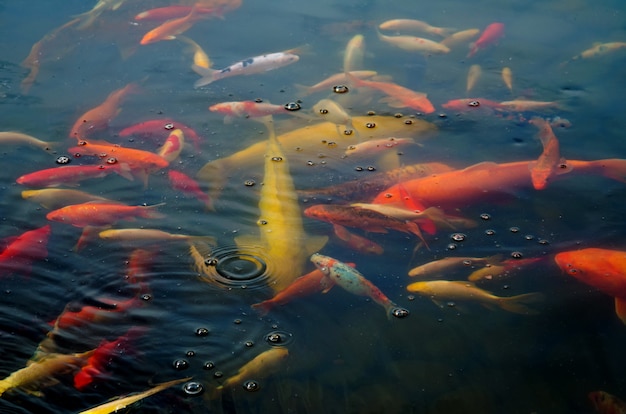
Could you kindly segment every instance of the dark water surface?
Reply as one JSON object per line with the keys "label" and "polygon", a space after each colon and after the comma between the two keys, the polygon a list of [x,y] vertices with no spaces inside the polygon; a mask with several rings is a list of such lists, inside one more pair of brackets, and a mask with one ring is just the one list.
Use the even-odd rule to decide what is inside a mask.
{"label": "dark water surface", "polygon": [[[51,224],[47,258],[34,262],[31,271],[5,272],[0,280],[0,378],[24,367],[43,342],[61,353],[84,352],[136,330],[127,348],[108,359],[106,372],[81,391],[74,388],[71,373],[58,374],[35,394],[19,389],[4,393],[0,401],[0,412],[79,412],[116,396],[143,391],[160,382],[191,376],[205,391],[191,396],[178,386],[143,401],[129,412],[167,413],[592,413],[587,393],[601,389],[626,399],[626,329],[615,314],[612,298],[562,273],[551,258],[558,252],[586,247],[624,248],[626,186],[607,177],[577,174],[549,184],[546,190],[521,189],[505,200],[473,199],[448,212],[477,221],[477,227],[463,230],[465,241],[455,242],[446,228],[426,237],[430,248],[414,251],[419,239],[401,232],[369,233],[352,229],[382,245],[382,256],[359,254],[335,239],[330,224],[304,218],[307,234],[332,236],[320,253],[356,264],[361,273],[411,315],[405,319],[387,318],[380,305],[339,288],[295,300],[261,317],[249,306],[273,296],[263,282],[228,281],[212,284],[200,278],[186,242],[169,242],[151,246],[151,263],[141,277],[146,286],[130,308],[56,334],[50,346],[50,325],[65,309],[121,303],[137,295],[126,276],[133,247],[93,238],[78,252],[74,248],[82,229],[46,220],[47,208],[22,199],[18,176],[57,165],[57,156],[70,155],[73,165],[87,162],[66,152],[75,142],[67,133],[80,115],[103,102],[108,94],[134,81],[140,90],[123,101],[122,110],[96,138],[155,152],[160,144],[148,139],[118,137],[120,129],[145,120],[171,118],[190,126],[203,138],[198,151],[189,145],[169,167],[194,176],[205,165],[268,138],[264,125],[242,117],[229,124],[206,108],[218,102],[262,99],[279,105],[300,100],[305,113],[321,98],[339,99],[352,116],[402,114],[433,123],[439,129],[430,139],[402,148],[402,163],[442,162],[458,169],[485,161],[501,163],[536,159],[542,151],[536,128],[524,121],[532,116],[567,118],[570,127],[554,126],[563,158],[578,160],[626,158],[624,104],[626,49],[586,60],[568,60],[596,43],[626,41],[626,7],[621,0],[477,1],[245,1],[221,19],[200,20],[184,34],[200,44],[218,69],[249,57],[303,46],[298,63],[265,73],[224,79],[197,90],[192,87],[198,76],[190,69],[192,54],[185,43],[174,40],[139,46],[139,39],[157,24],[132,20],[142,10],[169,5],[166,1],[126,1],[116,11],[106,10],[86,29],[67,28],[45,42],[40,56],[38,77],[27,91],[22,83],[30,71],[21,65],[32,45],[96,3],[71,1],[0,1],[0,130],[24,132],[54,144],[53,152],[0,142],[0,235],[7,243],[24,232]],[[213,178],[225,186],[211,213],[197,200],[170,188],[165,170],[152,173],[147,185],[115,175],[83,182],[78,189],[132,205],[157,205],[164,218],[119,223],[114,227],[146,227],[176,233],[216,237],[219,251],[234,252],[236,235],[257,235],[258,203],[264,158],[261,152],[255,162],[236,163]],[[509,256],[514,252],[541,260],[505,278],[485,282],[479,286],[501,297],[540,291],[545,300],[533,305],[540,315],[520,315],[461,301],[435,305],[426,297],[407,293],[408,269],[446,256]],[[343,52],[350,38],[360,33],[366,38],[363,68],[392,76],[395,83],[427,93],[437,111],[425,116],[407,108],[392,108],[365,93],[352,99],[326,92],[303,96],[294,85],[312,85],[343,69]],[[421,19],[435,26],[482,29],[496,20],[505,24],[505,35],[498,44],[467,59],[467,41],[446,55],[428,56],[391,47],[377,38],[376,25],[393,18]],[[297,189],[310,189],[373,175],[355,167],[385,168],[376,155],[356,162],[329,148],[324,157],[290,159],[292,177]],[[445,110],[441,104],[466,97],[484,97],[498,102],[521,98],[559,102],[560,109],[502,114]],[[268,375],[254,374],[260,389],[251,393],[239,383],[216,394],[215,389],[251,359],[275,346],[286,347],[290,356]],[[317,122],[280,115],[274,119],[279,134]],[[466,94],[466,75],[471,64],[482,66],[482,75],[471,93]],[[503,84],[499,71],[507,65],[513,71],[513,92]],[[446,274],[448,280],[466,280],[468,268]],[[267,339],[273,332],[281,335],[279,344]],[[327,137],[343,146],[341,133]]]}

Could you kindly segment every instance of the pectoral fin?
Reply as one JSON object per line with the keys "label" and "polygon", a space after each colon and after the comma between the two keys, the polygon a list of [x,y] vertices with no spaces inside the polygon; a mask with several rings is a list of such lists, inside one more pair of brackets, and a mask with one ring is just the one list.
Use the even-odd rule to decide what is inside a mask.
{"label": "pectoral fin", "polygon": [[561,158],[558,167],[555,174],[560,175],[565,174],[570,172],[573,170],[573,166],[567,162],[565,158]]}
{"label": "pectoral fin", "polygon": [[626,298],[622,298],[616,297],[615,300],[615,307],[616,313],[623,323],[626,324]]}
{"label": "pectoral fin", "polygon": [[311,236],[313,237],[308,237],[305,243],[305,248],[308,256],[319,251],[324,247],[328,240],[328,236]]}

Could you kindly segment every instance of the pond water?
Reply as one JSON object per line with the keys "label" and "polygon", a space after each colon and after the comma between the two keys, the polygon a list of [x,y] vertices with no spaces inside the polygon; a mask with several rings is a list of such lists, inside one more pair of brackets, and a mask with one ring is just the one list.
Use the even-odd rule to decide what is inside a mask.
{"label": "pond water", "polygon": [[[244,59],[294,49],[298,62],[247,76],[232,76],[194,89],[200,76],[191,69],[195,51],[186,40],[164,40],[140,46],[140,39],[161,22],[134,19],[141,11],[172,5],[166,1],[99,1],[102,11],[74,20],[96,3],[70,0],[59,2],[0,2],[0,97],[2,129],[32,135],[51,144],[44,151],[27,144],[1,141],[0,236],[6,249],[23,233],[50,225],[46,256],[31,258],[2,257],[0,320],[1,378],[47,355],[83,353],[122,337],[122,343],[100,362],[91,382],[77,390],[73,377],[82,363],[42,376],[35,386],[10,389],[0,397],[1,412],[77,413],[115,397],[141,392],[168,380],[191,378],[132,406],[130,413],[593,413],[588,394],[599,389],[626,399],[626,328],[615,313],[614,298],[562,272],[553,259],[558,252],[594,247],[617,250],[624,249],[626,188],[624,169],[611,178],[581,166],[549,180],[546,189],[535,191],[529,179],[428,207],[442,208],[446,214],[474,221],[474,226],[438,226],[435,234],[424,233],[425,247],[415,234],[363,225],[362,219],[353,220],[349,230],[380,245],[383,254],[361,253],[340,240],[329,223],[281,210],[269,219],[272,234],[284,234],[278,253],[258,240],[265,214],[295,202],[287,180],[300,192],[299,210],[317,204],[340,203],[339,196],[313,195],[313,190],[343,183],[363,183],[394,167],[430,163],[461,169],[480,163],[527,162],[519,174],[528,174],[543,149],[533,117],[549,119],[564,160],[626,159],[624,104],[626,49],[617,49],[595,57],[571,59],[597,43],[626,42],[626,7],[622,1],[558,0],[530,1],[316,1],[205,1],[200,7],[221,7],[222,15],[198,19],[183,33],[208,53],[214,68],[225,68]],[[21,191],[43,187],[17,184],[18,176],[59,166],[60,156],[69,158],[69,166],[105,164],[111,153],[93,157],[75,149],[78,140],[96,140],[156,153],[169,134],[165,127],[171,120],[191,127],[201,139],[195,144],[186,133],[184,150],[164,168],[151,169],[146,182],[137,170],[59,185],[132,206],[151,206],[152,217],[114,223],[112,229],[141,228],[197,236],[193,241],[119,242],[92,235],[77,247],[82,228],[45,218],[51,209],[23,197]],[[521,261],[503,276],[485,279],[476,285],[500,297],[540,292],[528,312],[506,312],[498,302],[484,306],[472,300],[444,299],[434,303],[429,296],[407,291],[412,267],[447,257],[494,257]],[[315,269],[308,256],[316,251],[354,266],[409,316],[395,319],[372,300],[336,286],[323,295],[318,291],[273,308],[265,315],[250,307],[275,295],[274,281],[290,281]],[[444,54],[405,50],[383,41],[379,36],[420,36],[441,42],[442,36],[411,30],[377,30],[378,25],[391,19],[416,19],[457,31],[503,22],[504,32],[468,59],[470,39],[454,45]],[[361,34],[365,45],[355,48],[352,69],[377,71],[378,79],[428,94],[435,111],[389,106],[381,92],[344,81],[349,93],[333,93],[331,86],[307,95],[298,85],[312,85],[343,70],[347,44]],[[272,126],[283,146],[278,166],[265,157],[270,129],[250,116],[228,120],[207,108],[219,102],[257,100],[276,104],[299,103],[301,110],[274,116]],[[116,91],[131,83],[137,85],[100,125],[76,138],[69,135],[74,123]],[[414,143],[355,156],[342,156],[348,145],[389,136],[414,138]],[[212,210],[191,194],[173,188],[167,177],[173,169],[196,179],[204,192],[212,195]],[[323,124],[316,102],[330,98],[350,114],[352,124]],[[462,281],[484,265],[478,261],[448,269],[436,279]],[[520,99],[553,102],[549,108],[488,108],[488,103]],[[366,202],[401,179],[393,179],[377,191],[364,184],[343,203]],[[150,134],[121,136],[122,129],[155,118],[162,125]],[[91,315],[62,326],[59,317],[91,308]],[[469,92],[466,82],[471,65],[479,65],[482,72]],[[254,359],[278,350],[289,354],[275,363]],[[446,103],[466,97],[479,103],[450,109]],[[258,201],[272,197],[273,186],[284,191],[269,208]],[[41,46],[30,68],[22,65],[35,43]],[[500,75],[505,66],[511,69],[513,86],[509,89]],[[329,240],[308,251],[305,245],[326,236]],[[55,208],[72,202],[57,199]],[[232,379],[243,366],[245,375]]]}

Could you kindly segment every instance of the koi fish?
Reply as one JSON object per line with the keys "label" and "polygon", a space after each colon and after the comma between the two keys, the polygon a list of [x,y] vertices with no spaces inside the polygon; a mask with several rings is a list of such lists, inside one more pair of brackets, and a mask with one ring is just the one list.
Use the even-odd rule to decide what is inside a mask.
{"label": "koi fish", "polygon": [[[354,128],[352,124],[352,118],[341,105],[329,99],[322,99],[313,106],[313,112],[318,116],[325,120],[334,124],[338,127],[340,125],[345,126],[347,130],[354,131]],[[339,136],[344,136],[338,131]]]}
{"label": "koi fish", "polygon": [[294,114],[294,112],[288,110],[282,105],[276,105],[266,102],[244,101],[237,101],[233,102],[223,102],[213,105],[208,108],[212,112],[216,112],[224,115],[224,122],[227,123],[231,122],[234,117],[256,118],[263,117],[270,115],[285,114]]}
{"label": "koi fish", "polygon": [[623,323],[626,324],[626,252],[618,250],[614,250],[595,248],[588,248],[574,251],[569,251],[558,253],[555,257],[555,262],[562,271],[584,283],[597,289],[615,298],[615,309],[616,313]]}
{"label": "koi fish", "polygon": [[126,243],[153,243],[179,241],[189,242],[198,241],[203,241],[215,245],[216,243],[215,238],[211,236],[195,236],[183,234],[176,234],[156,229],[136,228],[128,228],[124,229],[110,229],[99,232],[99,236],[101,239]]}
{"label": "koi fish", "polygon": [[470,51],[467,56],[467,59],[471,57],[480,50],[482,50],[489,46],[497,42],[504,34],[504,24],[495,22],[488,25],[484,30],[477,41],[470,45]]}
{"label": "koi fish", "polygon": [[469,42],[473,38],[478,35],[481,29],[472,28],[474,29],[469,29],[457,32],[450,35],[443,39],[440,43],[449,48],[451,48],[459,44]]}
{"label": "koi fish", "polygon": [[164,215],[153,210],[156,207],[163,205],[164,203],[150,206],[131,206],[118,203],[94,202],[71,205],[49,212],[46,216],[48,220],[66,223],[76,227],[95,226],[102,226],[111,225],[121,220],[131,220],[137,217],[152,219],[157,219],[164,218]]}
{"label": "koi fish", "polygon": [[494,295],[487,291],[479,288],[470,282],[439,280],[433,281],[423,281],[412,283],[407,286],[407,291],[430,297],[432,301],[440,306],[439,302],[444,301],[467,301],[478,302],[486,307],[496,306],[509,312],[529,315],[536,314],[539,312],[527,306],[543,299],[542,293],[531,293],[508,297],[501,297]]}
{"label": "koi fish", "polygon": [[51,230],[50,224],[37,229],[24,232],[12,241],[8,245],[0,254],[0,269],[3,277],[6,273],[18,271],[21,273],[28,272],[32,262],[46,258],[48,254],[47,246]]}
{"label": "koi fish", "polygon": [[436,35],[446,37],[456,30],[455,28],[437,27],[433,26],[423,21],[412,19],[395,19],[383,22],[377,27],[381,30],[394,30],[398,31],[409,30],[413,30]]}
{"label": "koi fish", "polygon": [[516,100],[499,102],[502,109],[520,112],[533,111],[549,109],[555,108],[556,109],[562,109],[560,103],[555,101],[538,101],[522,99],[518,99]]}
{"label": "koi fish", "polygon": [[513,89],[512,75],[512,72],[510,68],[505,66],[502,70],[501,75],[503,81],[509,90],[511,93]]}
{"label": "koi fish", "polygon": [[383,292],[353,267],[351,267],[346,264],[331,257],[315,253],[310,258],[311,262],[323,273],[337,285],[349,292],[355,295],[368,297],[384,308],[388,317],[394,316],[399,317],[407,317],[409,312],[401,308],[387,297]]}
{"label": "koi fish", "polygon": [[49,151],[53,148],[53,144],[39,139],[30,135],[18,132],[7,131],[5,132],[0,132],[0,145],[27,145],[39,148],[45,151]]}
{"label": "koi fish", "polygon": [[30,187],[55,187],[61,185],[75,185],[84,180],[104,177],[114,172],[121,175],[125,175],[121,170],[120,166],[114,165],[81,165],[77,166],[63,166],[46,169],[23,175],[16,179],[16,183]]}
{"label": "koi fish", "polygon": [[202,190],[197,182],[192,178],[181,172],[173,170],[168,170],[168,178],[172,188],[183,193],[191,195],[203,203],[208,210],[214,211],[215,209],[211,198]]}
{"label": "koi fish", "polygon": [[114,11],[121,7],[126,0],[99,0],[94,7],[90,10],[86,12],[76,16],[74,16],[78,19],[82,20],[80,24],[77,28],[81,30],[85,29],[91,26],[100,15],[104,12],[108,10]]}
{"label": "koi fish", "polygon": [[[181,18],[188,16],[191,12],[194,6],[174,5],[151,9],[138,13],[134,18],[135,21],[146,21],[165,22],[169,20]],[[212,7],[201,7],[196,5],[195,13],[201,15],[221,17],[223,11],[218,8]]]}
{"label": "koi fish", "polygon": [[499,103],[494,101],[483,98],[467,98],[463,99],[457,99],[451,100],[441,105],[443,108],[461,112],[473,111],[486,108],[491,111],[501,109],[505,109],[505,107]]}
{"label": "koi fish", "polygon": [[375,89],[389,96],[381,101],[394,108],[408,107],[422,112],[426,114],[433,113],[435,109],[431,102],[427,98],[426,94],[414,91],[391,82],[371,81],[357,78],[346,72],[346,76],[351,83],[357,87],[365,87]]}
{"label": "koi fish", "polygon": [[[425,205],[456,208],[478,200],[494,199],[500,196],[510,194],[518,189],[532,187],[532,181],[529,168],[529,160],[509,163],[499,164],[488,162],[484,162],[459,170],[444,172],[436,175],[404,181],[402,184],[411,195]],[[566,175],[555,175],[554,179],[580,174],[597,174],[622,182],[626,182],[626,160],[614,159],[587,161],[567,160],[567,168],[571,168],[571,173]],[[377,195],[371,203],[388,204],[401,203],[402,199],[399,186],[395,185]]]}
{"label": "koi fish", "polygon": [[407,273],[411,277],[418,277],[422,278],[440,276],[454,268],[462,267],[472,267],[475,265],[492,263],[497,260],[501,259],[501,255],[494,255],[496,256],[484,257],[447,257],[442,259],[431,261],[413,268]]}
{"label": "koi fish", "polygon": [[263,184],[260,191],[259,204],[259,219],[257,223],[261,237],[239,236],[234,239],[236,243],[242,250],[249,246],[260,246],[268,262],[275,266],[269,277],[271,286],[276,293],[288,287],[298,275],[302,274],[308,257],[311,253],[320,249],[326,244],[328,237],[324,236],[308,236],[305,232],[300,208],[293,180],[290,172],[288,160],[274,131],[272,122],[267,123],[270,139],[266,142],[267,147],[265,157]]}
{"label": "koi fish", "polygon": [[343,68],[344,72],[349,72],[356,69],[360,69],[363,63],[364,49],[365,48],[364,41],[364,35],[358,34],[353,36],[347,44],[344,54],[343,64]]}
{"label": "koi fish", "polygon": [[427,54],[447,54],[450,50],[448,47],[438,42],[428,39],[419,37],[403,35],[393,36],[387,36],[377,32],[379,40],[391,45],[407,51],[415,51]]}
{"label": "koi fish", "polygon": [[[334,281],[326,277],[324,273],[317,269],[305,275],[301,276],[296,279],[286,288],[276,294],[270,299],[251,305],[252,309],[255,309],[261,316],[265,316],[272,309],[276,306],[282,306],[296,299],[311,295],[318,292],[327,293],[334,285]],[[347,264],[353,267],[355,264]]]}
{"label": "koi fish", "polygon": [[380,245],[364,237],[355,234],[351,232],[346,228],[338,224],[333,224],[334,234],[348,246],[352,249],[360,253],[381,255],[384,251]]}
{"label": "koi fish", "polygon": [[140,45],[145,45],[155,43],[164,40],[173,40],[179,35],[190,29],[195,23],[197,21],[204,17],[196,12],[197,8],[194,6],[186,16],[172,19],[163,23],[145,34],[140,41]]}
{"label": "koi fish", "polygon": [[70,189],[64,189],[44,188],[46,189],[29,190],[25,190],[20,193],[23,199],[32,201],[38,203],[43,207],[49,209],[58,209],[58,208],[73,204],[77,204],[94,201],[104,201],[111,202],[111,200],[82,191]]}
{"label": "koi fish", "polygon": [[118,134],[121,137],[127,137],[133,135],[149,135],[158,134],[160,137],[165,135],[164,131],[171,131],[175,129],[181,129],[185,137],[193,142],[196,149],[199,149],[199,145],[201,140],[200,138],[193,128],[172,119],[167,118],[165,119],[155,119],[142,122],[122,129]]}
{"label": "koi fish", "polygon": [[401,145],[411,144],[415,144],[415,140],[411,138],[404,138],[388,137],[390,138],[385,138],[367,141],[360,143],[348,146],[344,154],[347,156],[370,156],[384,150],[394,148]]}
{"label": "koi fish", "polygon": [[202,78],[195,82],[194,87],[198,88],[219,80],[234,76],[243,75],[249,75],[261,73],[279,68],[299,61],[299,56],[295,54],[287,52],[280,52],[276,53],[266,54],[245,59],[220,70],[215,70],[198,66],[194,64],[191,68]]}
{"label": "koi fish", "polygon": [[473,88],[481,75],[482,71],[480,65],[474,64],[470,66],[467,77],[466,88],[466,93],[469,93]]}
{"label": "koi fish", "polygon": [[390,217],[372,210],[350,206],[326,204],[319,204],[308,207],[303,213],[306,217],[344,226],[360,228],[367,231],[379,233],[385,233],[390,229],[406,233],[411,233],[423,240],[423,236],[417,224],[411,221],[398,219]]}
{"label": "koi fish", "polygon": [[617,397],[613,395],[603,391],[594,391],[587,394],[597,414],[626,414],[626,403]]}
{"label": "koi fish", "polygon": [[180,155],[183,149],[184,143],[185,141],[183,132],[179,129],[174,129],[170,134],[164,143],[161,147],[157,149],[156,154],[166,160],[168,164],[174,162]]}
{"label": "koi fish", "polygon": [[114,118],[121,112],[120,105],[127,96],[129,94],[138,92],[139,87],[135,84],[131,83],[120,89],[114,91],[107,97],[103,103],[91,109],[80,116],[74,124],[69,134],[69,138],[75,138],[78,140],[85,140],[89,134],[106,129],[110,121]]}
{"label": "koi fish", "polygon": [[560,156],[559,143],[557,138],[554,134],[550,125],[545,119],[535,117],[529,122],[539,128],[539,137],[543,146],[543,151],[536,162],[529,164],[533,186],[537,190],[542,190],[546,188],[548,181],[558,174],[563,174],[572,171],[565,159]]}
{"label": "koi fish", "polygon": [[58,316],[53,325],[53,330],[49,332],[48,337],[52,338],[60,331],[72,328],[83,327],[90,324],[120,317],[129,310],[138,306],[144,303],[137,297],[135,296],[128,299],[120,300],[106,297],[98,298],[94,301],[98,304],[91,305],[77,306],[74,304],[68,304],[62,313]]}
{"label": "koi fish", "polygon": [[200,45],[190,38],[185,36],[180,35],[176,37],[182,41],[190,45],[193,52],[193,64],[207,69],[211,67],[212,63],[209,57],[205,51],[204,51]]}
{"label": "koi fish", "polygon": [[508,276],[511,272],[519,270],[525,266],[540,261],[542,258],[513,259],[504,260],[498,259],[489,262],[485,264],[485,267],[475,270],[468,277],[469,282],[477,282],[487,280],[492,280],[498,277]]}
{"label": "koi fish", "polygon": [[590,48],[585,50],[579,54],[571,58],[571,60],[586,59],[593,58],[607,54],[616,51],[620,49],[626,48],[626,42],[609,42],[607,43],[599,43],[595,44]]}
{"label": "koi fish", "polygon": [[190,380],[193,377],[188,377],[159,384],[148,390],[138,394],[131,395],[124,397],[119,397],[111,401],[105,403],[80,412],[79,414],[108,414],[115,413],[133,404],[150,396],[163,391],[173,386]]}
{"label": "koi fish", "polygon": [[[329,91],[334,86],[339,85],[348,81],[345,71],[330,76],[314,85],[310,86],[298,85],[299,84],[294,85],[298,91],[298,94],[304,96],[315,93],[325,91]],[[361,79],[371,78],[377,75],[376,71],[359,70],[350,72],[351,75]]]}
{"label": "koi fish", "polygon": [[[277,137],[283,149],[283,155],[292,161],[291,168],[296,168],[300,165],[306,165],[307,160],[315,159],[321,152],[327,155],[327,167],[333,167],[332,159],[341,160],[341,156],[345,147],[328,145],[328,136],[336,134],[336,126],[329,122],[305,126],[286,133]],[[421,137],[425,138],[431,135],[437,129],[433,124],[419,119],[405,118],[398,118],[391,116],[375,116],[352,117],[353,127],[358,134],[344,135],[341,139],[343,145],[355,144],[361,141],[392,136]],[[237,169],[242,165],[246,165],[249,172],[262,167],[268,141],[261,141],[231,155],[207,163],[197,174],[197,178],[207,183],[209,190],[209,196],[216,200],[219,194],[232,170]],[[376,128],[367,128],[374,123]]]}
{"label": "koi fish", "polygon": [[258,355],[240,368],[236,374],[226,379],[223,384],[217,387],[213,395],[215,398],[223,390],[232,387],[233,385],[242,383],[245,379],[262,379],[278,371],[289,355],[288,349],[284,347],[273,347]]}

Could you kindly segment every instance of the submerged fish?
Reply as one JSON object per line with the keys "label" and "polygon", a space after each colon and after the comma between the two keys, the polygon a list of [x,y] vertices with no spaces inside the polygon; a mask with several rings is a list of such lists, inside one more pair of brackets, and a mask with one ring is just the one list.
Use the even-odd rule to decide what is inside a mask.
{"label": "submerged fish", "polygon": [[38,203],[48,209],[56,209],[73,204],[77,204],[94,201],[103,201],[112,202],[111,200],[82,191],[70,189],[66,189],[44,188],[46,189],[28,190],[21,191],[22,198],[28,200]]}
{"label": "submerged fish", "polygon": [[597,414],[626,414],[626,403],[617,397],[604,391],[593,391],[588,394],[589,399],[592,403]]}
{"label": "submerged fish", "polygon": [[467,56],[469,58],[471,57],[480,50],[482,50],[496,43],[504,34],[504,24],[496,22],[488,25],[481,34],[478,40],[470,45],[470,50]]}
{"label": "submerged fish", "polygon": [[539,137],[543,147],[543,151],[536,162],[530,163],[531,176],[533,187],[537,190],[541,190],[545,189],[549,181],[553,179],[556,175],[568,173],[571,171],[571,166],[569,166],[564,158],[560,156],[559,142],[552,129],[548,121],[538,117],[533,117],[530,122],[539,129]]}
{"label": "submerged fish", "polygon": [[49,151],[53,148],[53,144],[49,142],[43,141],[33,136],[18,132],[6,131],[4,132],[0,132],[0,145],[27,145],[39,148],[45,151]]}
{"label": "submerged fish", "polygon": [[442,27],[435,27],[423,21],[412,19],[392,19],[394,20],[389,20],[382,23],[377,27],[382,30],[394,30],[398,31],[407,30],[414,30],[426,33],[437,35],[444,37],[448,36],[457,29]]}
{"label": "submerged fish", "polygon": [[258,355],[250,361],[245,364],[238,370],[237,374],[227,378],[222,385],[218,386],[213,395],[217,396],[222,390],[227,389],[236,384],[241,383],[247,379],[260,379],[272,374],[278,370],[282,366],[289,355],[288,349],[284,347],[273,347]]}
{"label": "submerged fish", "polygon": [[470,267],[479,264],[485,264],[490,263],[499,259],[502,255],[495,255],[497,256],[483,257],[447,257],[442,259],[431,261],[413,268],[407,273],[411,277],[432,277],[439,276],[443,273],[462,266],[465,267]]}

